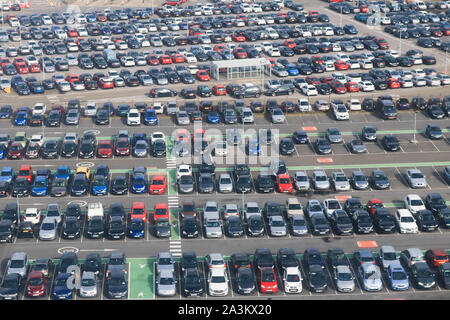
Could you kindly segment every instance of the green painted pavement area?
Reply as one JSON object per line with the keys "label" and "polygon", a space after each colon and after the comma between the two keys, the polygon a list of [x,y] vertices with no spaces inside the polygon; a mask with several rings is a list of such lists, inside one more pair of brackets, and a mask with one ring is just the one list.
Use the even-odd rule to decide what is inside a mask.
{"label": "green painted pavement area", "polygon": [[170,240],[180,240],[180,228],[179,223],[180,223],[178,214],[179,210],[178,208],[169,208],[170,215],[171,229],[171,235]]}
{"label": "green painted pavement area", "polygon": [[129,263],[129,299],[155,299],[154,276],[154,266],[155,258],[127,258],[127,262]]}

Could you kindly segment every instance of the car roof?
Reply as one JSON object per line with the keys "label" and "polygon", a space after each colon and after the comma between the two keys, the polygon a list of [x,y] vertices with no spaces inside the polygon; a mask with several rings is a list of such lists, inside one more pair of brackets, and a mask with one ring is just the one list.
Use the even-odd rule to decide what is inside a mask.
{"label": "car roof", "polygon": [[16,252],[11,255],[11,260],[23,260],[27,257],[27,253],[25,252]]}

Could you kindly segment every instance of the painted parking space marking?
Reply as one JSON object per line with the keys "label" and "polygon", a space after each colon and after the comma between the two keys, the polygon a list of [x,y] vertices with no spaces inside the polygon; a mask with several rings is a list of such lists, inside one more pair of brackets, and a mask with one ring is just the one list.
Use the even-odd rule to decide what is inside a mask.
{"label": "painted parking space marking", "polygon": [[155,299],[154,290],[154,276],[153,265],[156,258],[127,258],[129,265],[129,299]]}
{"label": "painted parking space marking", "polygon": [[305,131],[317,131],[317,127],[313,126],[305,126],[307,127],[302,127],[302,130]]}
{"label": "painted parking space marking", "polygon": [[377,242],[375,241],[357,241],[357,244],[359,248],[377,248],[378,246]]}
{"label": "painted parking space marking", "polygon": [[320,163],[332,163],[334,162],[332,158],[317,158],[317,162]]}
{"label": "painted parking space marking", "polygon": [[350,195],[336,195],[334,198],[339,201],[342,202],[344,202],[349,199],[353,197]]}

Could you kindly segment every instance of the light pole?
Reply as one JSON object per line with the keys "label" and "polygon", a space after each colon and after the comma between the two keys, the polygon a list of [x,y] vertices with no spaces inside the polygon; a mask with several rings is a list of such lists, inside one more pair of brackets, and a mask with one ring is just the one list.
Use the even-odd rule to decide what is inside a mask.
{"label": "light pole", "polygon": [[340,9],[340,28],[342,28],[342,12],[343,6],[341,6]]}
{"label": "light pole", "polygon": [[402,53],[402,29],[400,26],[400,36],[399,51],[399,55],[403,54]]}
{"label": "light pole", "polygon": [[414,111],[414,129],[413,138],[410,142],[415,144],[419,143],[418,142],[416,138],[416,127],[417,129],[416,123],[417,125],[416,118],[418,110],[418,107],[416,107]]}

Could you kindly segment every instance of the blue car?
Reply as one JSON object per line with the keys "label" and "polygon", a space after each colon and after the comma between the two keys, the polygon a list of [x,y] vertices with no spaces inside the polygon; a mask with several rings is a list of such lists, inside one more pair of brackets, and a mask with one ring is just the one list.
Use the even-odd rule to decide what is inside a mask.
{"label": "blue car", "polygon": [[368,19],[370,16],[369,14],[359,13],[361,14],[357,14],[354,16],[355,20],[365,23],[366,23]]}
{"label": "blue car", "polygon": [[1,146],[0,144],[0,159],[4,159],[6,156],[7,152],[7,148],[6,146],[2,144]]}
{"label": "blue car", "polygon": [[88,14],[84,17],[86,17],[86,21],[89,23],[96,22],[97,20],[94,14]]}
{"label": "blue car", "polygon": [[29,84],[30,91],[34,94],[37,94],[44,93],[44,87],[41,83],[37,82],[33,82]]}
{"label": "blue car", "polygon": [[96,175],[93,182],[92,183],[91,190],[91,194],[97,196],[104,195],[108,194],[109,189],[109,185],[108,180],[105,176],[101,175]]}
{"label": "blue car", "polygon": [[57,169],[55,174],[55,178],[63,178],[67,180],[69,180],[71,172],[70,168],[66,165],[59,165]]}
{"label": "blue car", "polygon": [[34,181],[32,185],[32,189],[31,194],[33,196],[46,196],[48,193],[48,178],[45,176],[37,176]]}
{"label": "blue car", "polygon": [[21,111],[17,113],[14,119],[14,125],[17,126],[26,126],[28,122],[28,113],[24,112],[25,111]]}
{"label": "blue car", "polygon": [[220,123],[220,114],[216,111],[212,111],[208,113],[207,118],[208,123]]}
{"label": "blue car", "polygon": [[133,220],[132,218],[128,225],[128,236],[131,238],[140,239],[145,237],[145,230],[146,228],[144,220],[139,218],[134,218]]}
{"label": "blue car", "polygon": [[155,110],[151,109],[146,109],[144,113],[144,124],[147,125],[157,125],[158,123],[158,118],[156,113]]}
{"label": "blue car", "polygon": [[259,155],[261,154],[261,150],[259,142],[257,139],[250,139],[248,143],[248,154],[251,155]]}
{"label": "blue car", "polygon": [[389,283],[392,289],[397,291],[401,291],[408,290],[409,288],[409,283],[408,276],[401,264],[397,263],[394,263],[389,265],[386,271]]}
{"label": "blue car", "polygon": [[12,180],[15,174],[14,170],[10,167],[3,167],[0,174],[0,181],[7,181],[8,183],[12,183]]}
{"label": "blue car", "polygon": [[0,119],[7,119],[11,118],[12,113],[12,109],[11,105],[4,105],[0,107]]}
{"label": "blue car", "polygon": [[112,103],[113,102],[106,102],[103,104],[103,108],[109,110],[110,117],[111,116],[113,116],[115,112],[115,109]]}
{"label": "blue car", "polygon": [[67,281],[68,279],[71,275],[67,273],[61,273],[56,277],[51,297],[52,295],[52,299],[59,300],[68,300],[72,299],[73,295],[73,290],[68,288],[67,285]]}
{"label": "blue car", "polygon": [[290,64],[286,66],[286,69],[289,75],[291,76],[295,76],[299,75],[299,71],[297,67],[294,65]]}
{"label": "blue car", "polygon": [[132,183],[131,186],[131,192],[138,194],[146,193],[147,191],[147,181],[145,175],[141,174],[137,174],[134,178]]}
{"label": "blue car", "polygon": [[130,109],[130,106],[128,105],[119,105],[116,110],[117,115],[123,117],[121,116],[126,116],[128,113]]}

